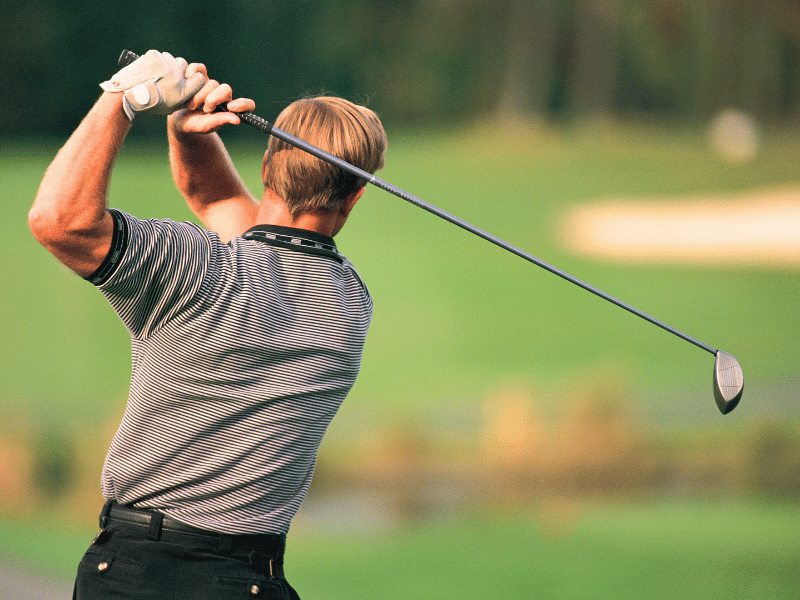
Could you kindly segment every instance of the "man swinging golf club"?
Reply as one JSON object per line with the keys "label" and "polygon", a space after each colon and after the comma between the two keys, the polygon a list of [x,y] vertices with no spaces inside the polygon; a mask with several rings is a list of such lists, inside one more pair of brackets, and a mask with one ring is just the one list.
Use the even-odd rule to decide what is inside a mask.
{"label": "man swinging golf club", "polygon": [[[743,373],[741,367],[733,356],[684,333],[660,320],[548,263],[486,231],[474,226],[466,221],[435,206],[317,146],[286,131],[251,112],[239,112],[241,122],[321,159],[354,176],[396,196],[496,245],[572,283],[710,353],[715,356],[713,379],[713,395],[721,414],[727,414],[736,408],[743,394]],[[119,59],[120,65],[128,65],[138,58],[137,54],[124,49]]]}
{"label": "man swinging golf club", "polygon": [[[365,181],[272,138],[261,168],[266,189],[259,203],[249,194],[215,130],[241,122],[235,113],[255,109],[253,100],[233,97],[231,88],[208,78],[205,66],[152,50],[101,85],[105,91],[47,169],[28,218],[33,234],[56,258],[102,291],[132,336],[132,378],[126,411],[106,457],[101,486],[107,501],[100,516],[101,530],[79,565],[74,598],[89,599],[128,597],[144,599],[243,597],[297,598],[284,576],[283,559],[287,531],[309,487],[322,435],[356,379],[372,310],[370,294],[350,262],[339,252],[333,240],[364,190]],[[106,205],[112,166],[138,112],[168,114],[169,156],[176,184],[205,227],[165,220],[141,220]],[[372,174],[382,166],[387,140],[381,123],[372,111],[338,98],[324,97],[293,102],[276,120],[280,126]],[[234,112],[214,112],[218,106]]]}

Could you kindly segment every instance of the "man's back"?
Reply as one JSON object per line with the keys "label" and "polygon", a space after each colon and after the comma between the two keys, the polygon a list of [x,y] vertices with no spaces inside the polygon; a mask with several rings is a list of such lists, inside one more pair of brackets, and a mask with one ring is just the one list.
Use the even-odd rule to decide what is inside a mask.
{"label": "man's back", "polygon": [[308,490],[321,437],[357,377],[372,306],[368,292],[350,263],[337,253],[332,238],[301,230],[261,226],[226,245],[216,235],[188,224],[139,220],[115,212],[115,219],[124,218],[131,240],[110,277],[99,286],[130,330],[134,341],[131,392],[126,413],[109,452],[103,474],[103,492],[108,497],[150,508],[197,527],[227,533],[285,533]]}

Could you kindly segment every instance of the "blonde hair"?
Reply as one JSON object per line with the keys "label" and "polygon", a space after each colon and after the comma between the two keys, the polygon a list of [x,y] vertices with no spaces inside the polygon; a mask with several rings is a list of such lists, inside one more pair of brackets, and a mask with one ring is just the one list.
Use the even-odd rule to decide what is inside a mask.
{"label": "blonde hair", "polygon": [[[371,110],[337,97],[319,96],[295,101],[284,109],[275,121],[275,126],[371,174],[383,167],[385,152],[388,144],[385,132],[377,115]],[[262,175],[264,185],[284,199],[292,216],[318,210],[336,212],[345,198],[366,184],[363,180],[286,143],[272,136],[263,160]]]}

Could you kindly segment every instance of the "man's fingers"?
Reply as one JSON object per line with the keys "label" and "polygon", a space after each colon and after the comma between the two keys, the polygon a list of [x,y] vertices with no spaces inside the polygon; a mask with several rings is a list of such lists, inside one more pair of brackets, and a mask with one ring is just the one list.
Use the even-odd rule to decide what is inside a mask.
{"label": "man's fingers", "polygon": [[203,87],[186,103],[186,107],[192,110],[199,110],[203,108],[208,96],[219,84],[218,81],[207,79]]}
{"label": "man's fingers", "polygon": [[177,131],[181,131],[187,133],[198,133],[203,134],[213,132],[226,125],[237,125],[241,122],[239,118],[235,113],[229,112],[216,112],[210,114],[198,111],[185,110],[176,112],[172,118]]}
{"label": "man's fingers", "polygon": [[[208,78],[207,67],[201,63],[191,63],[186,67],[185,74],[187,79],[198,73],[202,73],[206,80],[204,86],[184,105],[191,110],[201,110],[206,113],[212,113],[221,105],[234,112],[251,112],[255,110],[255,103],[252,99],[239,98],[234,100],[231,86],[227,84],[221,84],[217,81]],[[239,118],[227,121],[233,124],[239,124]]]}
{"label": "man's fingers", "polygon": [[[210,133],[226,125],[237,125],[242,123],[235,112],[255,111],[255,103],[252,99],[241,98],[233,99],[233,94],[230,84],[221,84],[215,80],[208,78],[207,69],[203,63],[191,63],[185,67],[185,76],[188,80],[200,73],[205,79],[205,83],[196,94],[185,103],[186,110],[180,111],[173,116],[173,124],[177,130],[189,133]],[[219,106],[225,107],[229,112],[215,112]]]}
{"label": "man's fingers", "polygon": [[244,98],[239,98],[228,102],[226,107],[229,111],[238,112],[236,113],[245,112],[251,112],[255,111],[256,104],[252,99]]}
{"label": "man's fingers", "polygon": [[206,66],[200,63],[190,63],[185,70],[185,77],[189,79],[198,73],[202,74],[206,81],[202,88],[190,99],[186,102],[185,106],[192,110],[196,110],[203,105],[206,97],[219,83],[209,79]]}
{"label": "man's fingers", "polygon": [[202,108],[204,112],[209,113],[213,112],[218,106],[226,104],[232,100],[232,90],[230,85],[226,84],[220,84],[214,80],[215,87],[213,87],[205,97]]}
{"label": "man's fingers", "polygon": [[186,77],[189,78],[193,75],[199,72],[203,74],[208,79],[207,67],[201,63],[191,63],[186,67],[185,74]]}

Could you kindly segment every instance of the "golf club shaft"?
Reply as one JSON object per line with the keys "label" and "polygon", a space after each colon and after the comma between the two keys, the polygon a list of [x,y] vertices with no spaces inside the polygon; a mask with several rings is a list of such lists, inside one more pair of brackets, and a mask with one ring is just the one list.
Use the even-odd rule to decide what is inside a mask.
{"label": "golf club shaft", "polygon": [[[408,202],[448,221],[552,273],[598,296],[703,349],[716,356],[716,349],[645,313],[589,284],[493,235],[359,168],[311,144],[284,131],[258,116],[249,112],[236,113],[244,123],[300,149]],[[139,57],[135,53],[125,50],[120,57],[119,62],[120,66],[125,66]]]}

